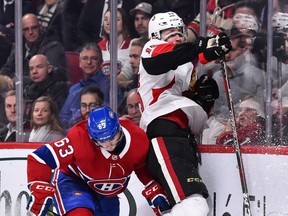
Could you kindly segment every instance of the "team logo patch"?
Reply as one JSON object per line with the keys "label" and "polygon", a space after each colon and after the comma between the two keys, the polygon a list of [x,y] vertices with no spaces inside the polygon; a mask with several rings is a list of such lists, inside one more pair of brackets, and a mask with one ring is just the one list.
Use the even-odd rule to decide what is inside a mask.
{"label": "team logo patch", "polygon": [[114,113],[111,111],[109,111],[109,115],[111,119],[112,118],[113,120],[114,116]]}
{"label": "team logo patch", "polygon": [[127,186],[129,179],[129,177],[122,177],[124,178],[117,179],[113,179],[95,180],[89,181],[87,182],[90,187],[97,192],[103,195],[113,195],[118,194],[118,193],[123,191]]}
{"label": "team logo patch", "polygon": [[118,158],[118,156],[116,155],[112,155],[111,159],[112,157],[112,160],[117,160]]}

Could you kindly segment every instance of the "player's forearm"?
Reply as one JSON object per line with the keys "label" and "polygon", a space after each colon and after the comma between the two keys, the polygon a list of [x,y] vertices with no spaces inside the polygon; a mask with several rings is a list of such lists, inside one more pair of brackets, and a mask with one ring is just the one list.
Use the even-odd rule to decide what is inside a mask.
{"label": "player's forearm", "polygon": [[34,181],[37,181],[50,182],[51,177],[51,173],[52,169],[46,164],[43,164],[41,163],[33,157],[34,156],[30,154],[27,158],[27,178],[28,184],[29,184]]}
{"label": "player's forearm", "polygon": [[139,179],[142,183],[143,185],[147,185],[149,182],[154,181],[154,179],[146,166],[142,166],[142,167],[135,170],[135,173]]}
{"label": "player's forearm", "polygon": [[[190,62],[196,58],[198,57],[198,46],[193,43],[183,43],[185,44],[174,45],[168,44],[163,44],[159,45],[153,50],[153,54],[151,58],[142,58],[142,63],[144,67],[148,74],[155,75],[163,74],[171,70],[174,70],[179,66],[186,63]],[[161,54],[156,54],[159,53]]]}

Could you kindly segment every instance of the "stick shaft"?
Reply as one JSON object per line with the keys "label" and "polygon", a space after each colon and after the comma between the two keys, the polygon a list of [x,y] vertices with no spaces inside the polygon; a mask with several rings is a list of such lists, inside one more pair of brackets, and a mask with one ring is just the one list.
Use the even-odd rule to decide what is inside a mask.
{"label": "stick shaft", "polygon": [[252,216],[250,206],[247,183],[245,173],[243,161],[239,143],[238,138],[236,127],[236,121],[234,108],[229,79],[225,60],[224,57],[221,61],[223,78],[224,83],[224,87],[227,99],[229,112],[229,117],[230,119],[233,136],[233,141],[235,149],[237,160],[238,167],[240,178],[243,195],[243,201],[244,207],[243,205],[244,211],[244,216]]}

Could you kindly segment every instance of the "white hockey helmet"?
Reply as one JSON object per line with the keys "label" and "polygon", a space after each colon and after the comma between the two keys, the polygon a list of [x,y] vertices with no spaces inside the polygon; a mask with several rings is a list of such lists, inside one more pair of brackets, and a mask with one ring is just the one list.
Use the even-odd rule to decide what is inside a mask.
{"label": "white hockey helmet", "polygon": [[158,13],[156,14],[150,19],[149,24],[148,33],[150,38],[154,37],[160,40],[161,40],[161,31],[171,28],[179,28],[181,29],[181,33],[184,37],[186,35],[183,21],[175,12],[166,12],[164,13]]}
{"label": "white hockey helmet", "polygon": [[278,12],[274,14],[272,18],[272,27],[276,29],[276,31],[286,29],[288,29],[288,13],[287,13]]}
{"label": "white hockey helmet", "polygon": [[256,17],[252,15],[240,13],[238,13],[233,16],[233,22],[234,26],[242,32],[244,31],[245,32],[251,30],[255,32],[258,32],[259,26]]}

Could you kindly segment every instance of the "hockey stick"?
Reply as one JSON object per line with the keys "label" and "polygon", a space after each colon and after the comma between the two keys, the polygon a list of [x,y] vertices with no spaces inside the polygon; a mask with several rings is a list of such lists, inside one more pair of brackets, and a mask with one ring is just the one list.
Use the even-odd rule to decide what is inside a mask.
{"label": "hockey stick", "polygon": [[243,202],[244,216],[252,216],[250,207],[250,203],[249,199],[248,190],[245,174],[243,161],[237,134],[236,127],[236,121],[233,103],[230,84],[226,65],[225,57],[224,56],[221,60],[222,71],[224,84],[224,87],[227,99],[229,112],[230,121],[233,134],[233,141],[236,152],[237,162],[239,169],[239,173],[240,177],[243,196]]}

